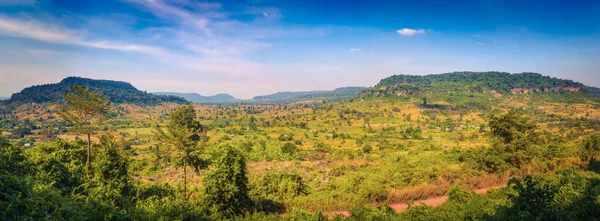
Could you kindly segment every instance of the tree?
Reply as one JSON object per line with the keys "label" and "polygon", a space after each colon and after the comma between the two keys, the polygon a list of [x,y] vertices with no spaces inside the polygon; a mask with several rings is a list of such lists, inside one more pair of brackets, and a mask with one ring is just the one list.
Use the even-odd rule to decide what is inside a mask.
{"label": "tree", "polygon": [[73,131],[87,135],[88,141],[86,167],[89,173],[90,163],[91,141],[91,135],[106,118],[106,115],[111,108],[110,102],[108,98],[102,96],[102,91],[97,90],[90,92],[88,87],[77,85],[72,85],[68,87],[74,92],[68,93],[64,96],[65,103],[60,106],[57,114],[64,120],[73,125]]}
{"label": "tree", "polygon": [[199,160],[198,155],[192,155],[202,150],[198,143],[205,140],[206,136],[207,128],[196,120],[196,115],[195,111],[191,105],[186,105],[178,108],[169,114],[169,121],[166,126],[166,131],[157,125],[157,126],[153,132],[157,140],[173,147],[179,152],[184,172],[184,190],[183,195],[187,200],[187,166],[190,161],[196,170],[203,165],[203,161]]}
{"label": "tree", "polygon": [[537,131],[538,126],[521,113],[513,109],[503,115],[491,115],[489,123],[490,133],[495,139],[492,145],[495,150],[488,153],[487,155],[492,156],[494,152],[505,161],[513,166],[518,168],[527,163],[533,158],[535,146],[543,143],[540,135]]}
{"label": "tree", "polygon": [[593,135],[592,135],[582,142],[582,158],[583,158],[589,162],[592,159],[600,153],[600,134],[595,134]]}
{"label": "tree", "polygon": [[534,134],[536,132],[537,126],[536,124],[529,121],[529,119],[519,112],[512,108],[509,112],[503,115],[491,115],[489,123],[491,135],[500,139],[505,143],[511,143],[519,139],[522,139],[529,136]]}
{"label": "tree", "polygon": [[254,116],[251,116],[249,122],[248,130],[255,131],[257,130],[256,119]]}
{"label": "tree", "polygon": [[248,194],[249,190],[248,185],[247,171],[245,158],[240,151],[230,146],[224,146],[223,150],[214,161],[212,168],[208,170],[203,180],[204,194],[204,199],[205,205],[211,206],[216,215],[220,215],[228,217],[242,214],[250,209],[253,203]]}

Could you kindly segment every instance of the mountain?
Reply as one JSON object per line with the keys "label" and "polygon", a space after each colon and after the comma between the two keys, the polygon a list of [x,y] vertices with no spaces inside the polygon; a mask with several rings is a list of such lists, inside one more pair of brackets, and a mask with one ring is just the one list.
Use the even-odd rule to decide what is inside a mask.
{"label": "mountain", "polygon": [[345,99],[353,97],[358,95],[362,91],[366,89],[365,87],[342,87],[331,91],[325,90],[314,91],[292,92],[278,92],[273,94],[260,96],[256,96],[249,102],[256,103],[281,103],[301,101],[314,100],[333,101]]}
{"label": "mountain", "polygon": [[2,100],[6,100],[10,98],[8,97],[0,97],[0,102]]}
{"label": "mountain", "polygon": [[585,95],[600,94],[600,89],[587,86],[581,83],[570,80],[560,79],[546,76],[536,73],[523,73],[513,74],[502,72],[454,72],[450,73],[419,76],[415,75],[395,75],[381,80],[379,84],[361,93],[364,96],[395,96],[424,95],[438,92],[447,93],[457,92],[470,93],[513,94],[546,93],[554,93],[558,94],[577,93]]}
{"label": "mountain", "polygon": [[212,96],[203,96],[199,94],[195,93],[188,93],[166,92],[153,92],[153,94],[160,95],[174,96],[181,97],[193,103],[204,104],[227,104],[238,103],[242,101],[242,100],[236,98],[228,94],[219,94]]}
{"label": "mountain", "polygon": [[3,103],[8,104],[37,103],[53,103],[62,102],[66,92],[70,91],[69,86],[72,85],[83,85],[88,87],[92,90],[103,90],[103,95],[109,97],[110,101],[114,103],[129,103],[139,105],[157,105],[163,102],[188,103],[186,100],[179,97],[171,96],[154,95],[137,89],[129,83],[125,82],[108,80],[99,80],[77,77],[68,77],[57,83],[32,86],[24,89],[20,92],[13,94],[10,99],[3,101]]}

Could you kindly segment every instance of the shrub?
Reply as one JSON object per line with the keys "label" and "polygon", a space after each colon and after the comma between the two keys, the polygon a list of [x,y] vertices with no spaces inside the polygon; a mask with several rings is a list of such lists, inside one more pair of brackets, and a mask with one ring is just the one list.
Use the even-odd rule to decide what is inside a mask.
{"label": "shrub", "polygon": [[370,153],[372,151],[372,147],[370,145],[366,145],[362,148],[362,152],[365,153]]}
{"label": "shrub", "polygon": [[286,142],[281,148],[281,152],[288,155],[292,155],[297,152],[297,146],[290,142]]}
{"label": "shrub", "polygon": [[248,179],[246,175],[246,162],[244,157],[239,150],[237,150],[230,146],[225,146],[222,151],[213,162],[212,167],[207,171],[205,176],[202,180],[204,201],[205,205],[211,208],[212,215],[218,217],[231,217],[236,215],[240,215],[248,211],[252,207],[252,202],[248,194]]}
{"label": "shrub", "polygon": [[251,193],[252,196],[262,197],[270,199],[285,200],[291,200],[295,197],[308,194],[308,187],[303,181],[302,177],[295,172],[284,172],[286,171],[279,172],[267,171],[262,177],[252,184],[252,188]]}

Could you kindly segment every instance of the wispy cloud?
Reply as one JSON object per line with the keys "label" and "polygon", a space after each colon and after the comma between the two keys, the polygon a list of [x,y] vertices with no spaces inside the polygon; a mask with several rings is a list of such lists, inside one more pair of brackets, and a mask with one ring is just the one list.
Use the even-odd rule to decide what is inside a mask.
{"label": "wispy cloud", "polygon": [[426,31],[422,29],[418,29],[402,28],[404,29],[397,30],[397,33],[404,36],[411,36],[419,34],[426,34]]}
{"label": "wispy cloud", "polygon": [[18,37],[53,43],[75,45],[95,48],[116,50],[120,51],[145,53],[155,55],[165,54],[164,50],[153,46],[125,43],[114,42],[105,40],[89,40],[84,37],[83,31],[77,31],[51,24],[33,20],[16,19],[0,16],[0,34],[9,36]]}
{"label": "wispy cloud", "polygon": [[[212,35],[211,30],[207,27],[210,21],[210,20],[206,15],[211,15],[218,17],[216,13],[201,13],[205,16],[200,16],[200,13],[192,13],[179,7],[172,5],[166,3],[161,0],[125,0],[131,3],[138,5],[142,8],[148,10],[155,15],[166,19],[170,19],[174,20],[183,24],[190,24],[203,32],[207,35]],[[219,3],[212,4],[206,3],[204,4],[196,4],[196,9],[209,10],[213,10],[218,9],[221,7]]]}
{"label": "wispy cloud", "polygon": [[362,51],[362,49],[358,48],[350,48],[349,51],[351,53],[361,53]]}

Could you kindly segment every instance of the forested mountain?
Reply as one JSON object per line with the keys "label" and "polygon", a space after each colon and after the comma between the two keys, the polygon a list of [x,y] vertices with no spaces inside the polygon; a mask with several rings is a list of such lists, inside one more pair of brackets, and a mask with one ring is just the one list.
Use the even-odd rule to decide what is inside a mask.
{"label": "forested mountain", "polygon": [[366,89],[365,87],[343,87],[330,91],[326,90],[314,91],[292,92],[278,92],[274,94],[267,95],[261,96],[256,96],[250,101],[254,103],[281,103],[297,101],[310,100],[323,100],[330,101],[339,100],[343,99],[350,98],[357,95],[362,91]]}
{"label": "forested mountain", "polygon": [[9,99],[8,97],[0,97],[0,100],[4,100]]}
{"label": "forested mountain", "polygon": [[103,95],[109,97],[111,102],[116,103],[130,103],[138,105],[156,105],[163,102],[188,103],[185,99],[174,96],[164,96],[151,94],[137,89],[129,83],[125,82],[108,80],[99,80],[77,77],[68,77],[57,83],[32,86],[24,89],[20,92],[13,94],[10,99],[3,101],[3,103],[8,104],[37,103],[44,103],[61,102],[64,96],[69,90],[69,85],[83,85],[88,87],[92,90],[103,90]]}
{"label": "forested mountain", "polygon": [[153,92],[153,94],[160,95],[174,96],[181,97],[193,103],[204,104],[218,104],[237,103],[241,101],[241,100],[234,97],[228,94],[219,94],[211,96],[203,96],[197,93],[187,93],[167,92]]}
{"label": "forested mountain", "polygon": [[557,93],[574,92],[593,93],[598,94],[599,89],[587,86],[577,82],[545,76],[537,73],[523,73],[513,74],[502,72],[454,72],[450,73],[420,76],[414,75],[396,75],[383,79],[374,87],[362,93],[364,95],[371,95],[375,96],[388,95],[393,95],[397,96],[422,94],[440,92],[471,92],[509,94],[546,93],[550,92]]}

